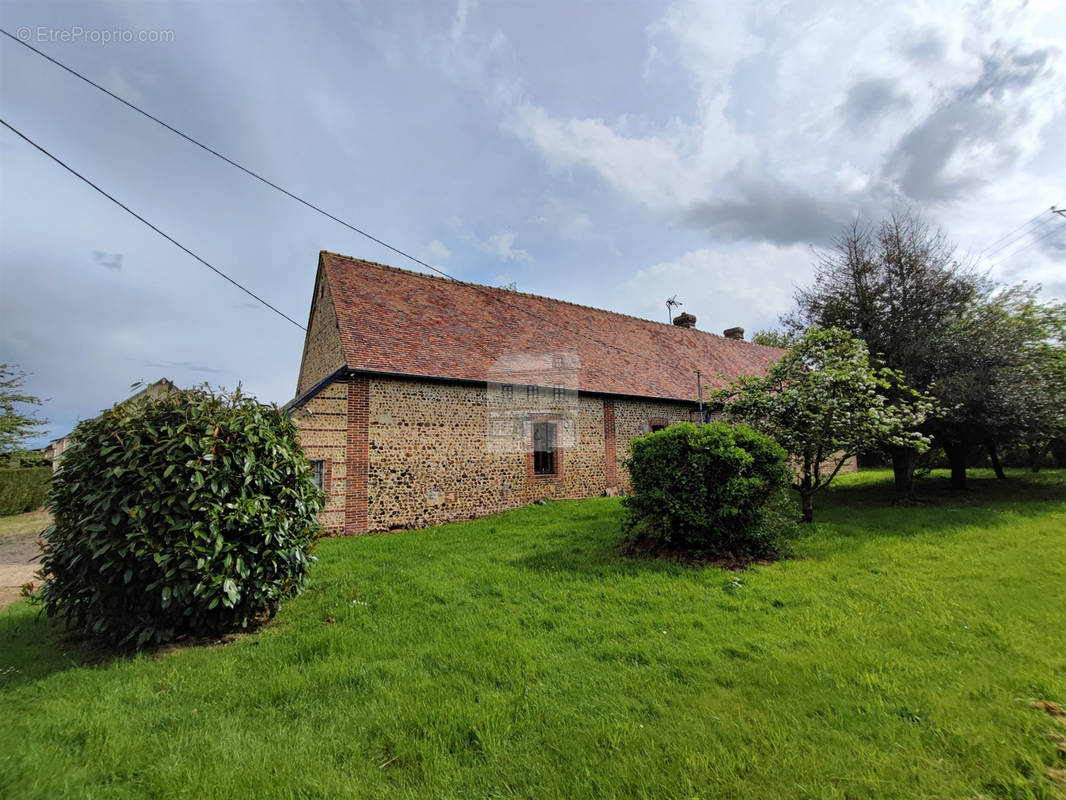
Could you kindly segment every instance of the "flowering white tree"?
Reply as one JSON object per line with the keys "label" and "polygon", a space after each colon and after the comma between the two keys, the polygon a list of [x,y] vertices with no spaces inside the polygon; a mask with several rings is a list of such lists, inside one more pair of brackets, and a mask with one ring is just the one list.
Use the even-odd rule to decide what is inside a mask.
{"label": "flowering white tree", "polygon": [[888,445],[913,448],[922,452],[930,446],[930,438],[918,430],[925,420],[940,412],[933,399],[906,386],[899,371],[871,366],[866,345],[843,330],[812,328],[762,377],[746,377],[713,394],[712,399],[723,404],[726,414],[770,435],[792,455],[797,470],[792,486],[801,496],[803,521],[812,521],[814,493],[830,484],[845,462],[861,451]]}

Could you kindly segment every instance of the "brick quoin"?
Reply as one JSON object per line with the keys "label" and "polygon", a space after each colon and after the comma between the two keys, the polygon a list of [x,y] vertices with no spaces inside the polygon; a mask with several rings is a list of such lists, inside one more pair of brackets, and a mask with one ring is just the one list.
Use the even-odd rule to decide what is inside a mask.
{"label": "brick quoin", "polygon": [[607,490],[617,487],[617,468],[616,445],[615,414],[614,402],[613,398],[604,398],[603,403],[604,433],[605,461],[605,482]]}
{"label": "brick quoin", "polygon": [[366,533],[368,529],[368,495],[367,491],[369,464],[369,382],[366,376],[351,376],[347,384],[347,458],[344,530],[346,534]]}

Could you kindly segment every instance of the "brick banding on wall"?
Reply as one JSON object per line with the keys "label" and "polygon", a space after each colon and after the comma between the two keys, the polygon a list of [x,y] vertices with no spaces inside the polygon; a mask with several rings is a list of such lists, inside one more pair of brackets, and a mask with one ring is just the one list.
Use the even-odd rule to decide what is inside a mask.
{"label": "brick banding on wall", "polygon": [[611,490],[616,488],[618,484],[614,398],[603,398],[604,434],[605,474],[605,489]]}
{"label": "brick banding on wall", "polygon": [[367,518],[368,496],[369,446],[368,430],[369,422],[369,382],[366,376],[350,376],[347,383],[347,415],[348,423],[346,441],[347,460],[344,527],[347,534],[364,533],[368,530]]}

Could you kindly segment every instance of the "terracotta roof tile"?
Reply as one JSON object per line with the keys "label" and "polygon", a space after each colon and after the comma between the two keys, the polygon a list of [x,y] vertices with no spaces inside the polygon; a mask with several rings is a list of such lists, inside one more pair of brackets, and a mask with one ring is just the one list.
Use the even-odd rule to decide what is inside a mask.
{"label": "terracotta roof tile", "polygon": [[321,262],[334,302],[347,366],[355,370],[481,381],[501,379],[501,371],[523,354],[566,353],[568,372],[577,359],[576,382],[579,391],[689,400],[696,399],[696,369],[701,371],[704,383],[717,388],[742,375],[762,373],[784,351],[704,332],[529,294],[446,279],[322,251]]}

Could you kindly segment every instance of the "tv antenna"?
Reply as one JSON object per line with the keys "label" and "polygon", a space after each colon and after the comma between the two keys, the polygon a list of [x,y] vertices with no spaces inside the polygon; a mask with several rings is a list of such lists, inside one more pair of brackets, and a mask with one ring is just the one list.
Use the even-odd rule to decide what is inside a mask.
{"label": "tv antenna", "polygon": [[668,324],[672,323],[673,319],[673,311],[674,307],[680,307],[683,303],[677,300],[676,294],[665,301],[668,311]]}

